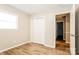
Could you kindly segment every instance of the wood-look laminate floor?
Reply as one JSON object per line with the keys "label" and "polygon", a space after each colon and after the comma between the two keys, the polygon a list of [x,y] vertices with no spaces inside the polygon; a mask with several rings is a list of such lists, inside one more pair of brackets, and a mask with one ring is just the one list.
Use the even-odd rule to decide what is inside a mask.
{"label": "wood-look laminate floor", "polygon": [[40,44],[34,43],[29,43],[22,45],[15,48],[11,49],[7,51],[5,51],[1,53],[0,54],[1,55],[69,55],[71,54],[65,51],[61,50],[60,50],[56,48],[50,48]]}
{"label": "wood-look laminate floor", "polygon": [[65,41],[64,40],[60,41],[62,40],[57,40],[56,43],[56,48],[63,51],[70,53],[70,44],[69,43],[65,43]]}

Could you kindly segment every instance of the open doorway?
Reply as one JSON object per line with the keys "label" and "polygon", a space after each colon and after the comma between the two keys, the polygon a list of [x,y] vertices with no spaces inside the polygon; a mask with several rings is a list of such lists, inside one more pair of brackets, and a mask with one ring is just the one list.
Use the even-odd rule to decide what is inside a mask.
{"label": "open doorway", "polygon": [[62,14],[56,15],[56,48],[60,50],[62,50],[66,52],[70,53],[70,13],[64,13],[66,14]]}

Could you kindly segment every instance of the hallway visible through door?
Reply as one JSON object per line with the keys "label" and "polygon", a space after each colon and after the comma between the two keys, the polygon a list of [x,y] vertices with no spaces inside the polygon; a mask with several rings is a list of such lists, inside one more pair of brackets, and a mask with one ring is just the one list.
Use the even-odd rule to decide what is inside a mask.
{"label": "hallway visible through door", "polygon": [[56,47],[57,49],[65,51],[70,53],[70,13],[65,13],[67,14],[62,14],[56,15]]}

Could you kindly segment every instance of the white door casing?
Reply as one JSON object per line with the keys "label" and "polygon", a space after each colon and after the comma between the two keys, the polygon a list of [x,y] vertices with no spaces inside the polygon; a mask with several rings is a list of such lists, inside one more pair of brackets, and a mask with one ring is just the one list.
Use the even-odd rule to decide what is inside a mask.
{"label": "white door casing", "polygon": [[75,32],[75,5],[73,5],[73,6],[70,13],[70,51],[72,55],[75,55],[75,35],[76,37]]}

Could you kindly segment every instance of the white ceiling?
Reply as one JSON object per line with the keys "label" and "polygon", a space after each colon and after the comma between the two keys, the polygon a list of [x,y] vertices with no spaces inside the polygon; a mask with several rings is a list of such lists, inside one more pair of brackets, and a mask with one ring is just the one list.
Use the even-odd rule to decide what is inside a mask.
{"label": "white ceiling", "polygon": [[70,4],[12,4],[10,5],[24,12],[31,14],[31,15],[36,14],[49,12],[54,12],[55,10],[62,9],[62,8],[65,9],[69,9],[73,6]]}

